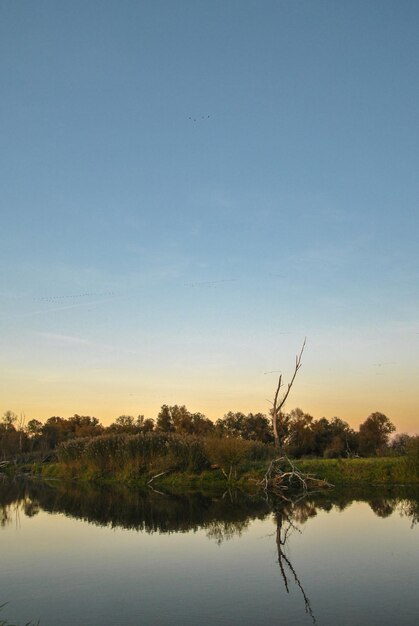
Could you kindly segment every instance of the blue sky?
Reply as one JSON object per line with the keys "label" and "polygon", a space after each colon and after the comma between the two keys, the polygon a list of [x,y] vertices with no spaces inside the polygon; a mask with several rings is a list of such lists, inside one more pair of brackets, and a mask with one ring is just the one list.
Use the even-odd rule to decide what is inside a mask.
{"label": "blue sky", "polygon": [[228,410],[268,410],[276,377],[263,372],[278,369],[288,374],[304,337],[308,336],[304,364],[288,407],[299,405],[317,417],[338,415],[356,427],[371,411],[382,410],[403,430],[417,431],[419,322],[418,317],[418,98],[419,7],[416,2],[167,1],[9,2],[0,4],[1,137],[0,360],[4,375],[0,384],[1,410],[24,411],[29,418],[88,412],[107,422],[122,413],[155,415],[161,403],[183,403],[215,419]]}

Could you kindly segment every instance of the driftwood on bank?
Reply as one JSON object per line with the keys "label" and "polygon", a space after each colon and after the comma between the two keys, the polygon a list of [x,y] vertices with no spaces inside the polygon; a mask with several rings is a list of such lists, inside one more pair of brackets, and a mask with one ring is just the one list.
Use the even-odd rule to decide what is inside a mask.
{"label": "driftwood on bank", "polygon": [[164,475],[173,471],[172,469],[168,469],[168,470],[163,471],[155,475],[154,475],[148,480],[147,485],[151,487],[152,482],[159,477],[163,476]]}
{"label": "driftwood on bank", "polygon": [[320,479],[311,474],[304,473],[298,469],[288,457],[285,455],[272,460],[261,482],[261,484],[266,491],[269,490],[279,495],[284,495],[284,492],[293,489],[297,491],[309,492],[315,490],[332,487],[333,485],[324,479]]}

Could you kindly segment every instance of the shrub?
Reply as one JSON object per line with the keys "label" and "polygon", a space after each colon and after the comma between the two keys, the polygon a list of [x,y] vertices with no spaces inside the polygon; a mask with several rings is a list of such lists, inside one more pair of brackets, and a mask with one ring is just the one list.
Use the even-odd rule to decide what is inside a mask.
{"label": "shrub", "polygon": [[225,437],[221,438],[215,437],[209,438],[205,441],[205,450],[208,458],[212,464],[219,466],[228,480],[237,477],[237,471],[239,467],[243,465],[246,460],[250,460],[255,449],[255,442],[244,440],[234,437]]}

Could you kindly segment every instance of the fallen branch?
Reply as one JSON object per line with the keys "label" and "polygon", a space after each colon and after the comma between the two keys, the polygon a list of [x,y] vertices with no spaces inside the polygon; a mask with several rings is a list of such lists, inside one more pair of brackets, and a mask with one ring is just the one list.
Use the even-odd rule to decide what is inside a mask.
{"label": "fallen branch", "polygon": [[150,486],[153,481],[159,477],[164,475],[174,470],[170,469],[169,469],[152,476],[152,478],[147,482],[147,486]]}
{"label": "fallen branch", "polygon": [[287,456],[283,456],[272,460],[262,480],[259,484],[264,487],[265,493],[269,490],[284,497],[284,492],[290,489],[302,490],[303,492],[307,492],[313,489],[320,489],[332,487],[334,486],[324,479],[317,479],[314,475],[304,473],[297,468]]}

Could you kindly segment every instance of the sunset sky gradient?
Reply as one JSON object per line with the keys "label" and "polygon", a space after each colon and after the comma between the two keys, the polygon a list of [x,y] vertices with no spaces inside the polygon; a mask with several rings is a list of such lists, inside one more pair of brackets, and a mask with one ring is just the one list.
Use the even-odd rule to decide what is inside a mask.
{"label": "sunset sky gradient", "polygon": [[419,4],[414,1],[212,1],[4,0],[0,5],[1,138],[0,235],[0,413],[10,410],[43,420],[53,415],[89,414],[108,424],[121,414],[155,416],[163,403],[177,403],[216,419],[229,410],[268,412],[279,370],[288,379],[305,336],[308,340],[301,369],[287,408],[299,406],[317,418],[339,416],[356,428],[373,410],[385,413],[401,431],[419,432],[419,236],[419,80]]}

